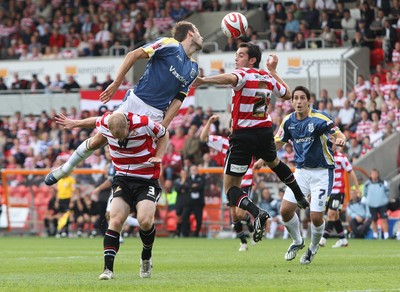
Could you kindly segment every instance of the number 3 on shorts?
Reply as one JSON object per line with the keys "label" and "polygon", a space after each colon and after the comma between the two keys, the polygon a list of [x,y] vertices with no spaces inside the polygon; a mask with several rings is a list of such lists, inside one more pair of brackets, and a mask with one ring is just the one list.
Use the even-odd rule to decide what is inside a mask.
{"label": "number 3 on shorts", "polygon": [[155,198],[155,188],[153,186],[149,186],[149,190],[147,194],[147,196],[149,196]]}

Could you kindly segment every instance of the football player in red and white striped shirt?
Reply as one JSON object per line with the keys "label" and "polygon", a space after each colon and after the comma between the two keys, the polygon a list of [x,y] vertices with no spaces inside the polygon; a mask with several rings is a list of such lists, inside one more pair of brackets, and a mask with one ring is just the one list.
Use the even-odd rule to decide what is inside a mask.
{"label": "football player in red and white striped shirt", "polygon": [[232,102],[232,125],[233,131],[225,163],[224,178],[224,187],[227,192],[228,199],[231,204],[247,211],[255,218],[254,224],[255,230],[253,236],[255,242],[262,240],[266,222],[269,217],[267,212],[258,208],[240,188],[242,178],[248,169],[253,157],[263,158],[267,165],[276,173],[279,178],[293,190],[299,205],[304,207],[309,205],[297,183],[289,167],[280,161],[277,157],[272,128],[272,120],[268,113],[268,108],[272,93],[276,92],[277,96],[287,100],[292,99],[289,87],[276,72],[278,61],[277,55],[270,55],[267,62],[268,72],[258,68],[261,60],[261,51],[260,47],[251,43],[241,43],[236,53],[235,62],[236,69],[234,72],[207,77],[198,77],[192,85],[196,87],[205,84],[220,84],[231,85],[234,91]]}
{"label": "football player in red and white striped shirt", "polygon": [[[229,146],[229,139],[225,137],[217,135],[209,135],[209,131],[211,126],[214,122],[218,120],[219,116],[217,115],[212,115],[208,120],[206,124],[203,128],[200,134],[200,141],[207,143],[208,146],[220,152],[225,156],[228,150]],[[251,219],[249,215],[245,210],[235,207],[234,212],[231,211],[232,221],[237,238],[239,238],[241,242],[240,246],[239,251],[248,251],[247,241],[245,235],[243,231],[242,221],[246,222],[250,234],[254,233],[254,228],[252,224]],[[253,184],[253,174],[252,163],[249,167],[247,171],[244,175],[242,179],[241,185],[241,189],[249,195],[251,191]]]}
{"label": "football player in red and white striped shirt", "polygon": [[361,194],[357,177],[346,155],[342,152],[344,148],[333,145],[335,165],[334,176],[334,180],[331,194],[327,201],[327,221],[323,236],[320,241],[319,245],[324,246],[334,228],[340,239],[331,247],[336,248],[348,246],[348,242],[345,237],[344,230],[339,214],[343,205],[345,193],[345,171],[349,174],[351,179],[355,186],[358,196],[362,195]]}
{"label": "football player in red and white striped shirt", "polygon": [[[112,194],[113,198],[111,202],[109,226],[104,237],[104,271],[98,279],[105,280],[113,279],[113,268],[114,260],[119,248],[120,233],[124,223],[132,210],[136,211],[140,229],[139,233],[143,244],[143,248],[140,261],[140,276],[146,278],[151,276],[152,262],[151,257],[156,231],[154,223],[154,217],[156,209],[156,205],[161,193],[161,189],[158,182],[160,171],[160,164],[168,142],[168,133],[162,125],[151,120],[146,116],[141,116],[130,113],[113,112],[112,114],[108,112],[96,119],[96,127],[98,132],[91,140],[101,136],[106,137],[110,150],[111,159],[116,171],[112,185]],[[158,139],[157,146],[154,139]]]}

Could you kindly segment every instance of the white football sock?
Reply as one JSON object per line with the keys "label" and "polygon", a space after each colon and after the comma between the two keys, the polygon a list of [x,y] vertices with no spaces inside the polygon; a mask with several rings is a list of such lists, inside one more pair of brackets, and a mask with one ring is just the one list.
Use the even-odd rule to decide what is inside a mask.
{"label": "white football sock", "polygon": [[290,235],[293,240],[293,243],[297,245],[302,243],[302,239],[300,231],[300,221],[298,216],[295,212],[294,215],[292,219],[287,222],[283,222]]}

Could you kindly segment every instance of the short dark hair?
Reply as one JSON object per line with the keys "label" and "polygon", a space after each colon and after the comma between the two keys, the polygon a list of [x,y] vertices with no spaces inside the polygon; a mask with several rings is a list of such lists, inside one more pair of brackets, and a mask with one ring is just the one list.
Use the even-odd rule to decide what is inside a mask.
{"label": "short dark hair", "polygon": [[296,86],[294,90],[292,92],[292,100],[293,100],[295,92],[298,91],[302,91],[306,94],[307,100],[310,100],[311,94],[310,96],[310,92],[306,87],[299,85],[301,86]]}
{"label": "short dark hair", "polygon": [[252,43],[240,43],[239,46],[239,48],[243,48],[244,47],[248,49],[249,60],[251,58],[256,58],[256,62],[254,63],[254,67],[259,69],[259,65],[261,61],[261,54],[262,56],[261,50],[259,46]]}
{"label": "short dark hair", "polygon": [[172,37],[179,42],[181,42],[186,39],[187,35],[188,32],[190,31],[194,32],[195,30],[194,26],[191,22],[185,21],[181,21],[177,23],[176,23],[173,29],[172,30]]}

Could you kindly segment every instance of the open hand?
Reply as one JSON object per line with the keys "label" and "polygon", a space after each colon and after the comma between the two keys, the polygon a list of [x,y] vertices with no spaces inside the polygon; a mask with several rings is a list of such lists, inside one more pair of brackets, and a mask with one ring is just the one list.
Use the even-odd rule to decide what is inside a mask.
{"label": "open hand", "polygon": [[112,99],[116,92],[119,86],[114,82],[113,82],[101,93],[99,98],[101,102],[106,103]]}
{"label": "open hand", "polygon": [[57,124],[61,125],[66,129],[70,130],[76,127],[75,122],[76,121],[67,117],[61,113],[60,113],[55,116],[55,120]]}

